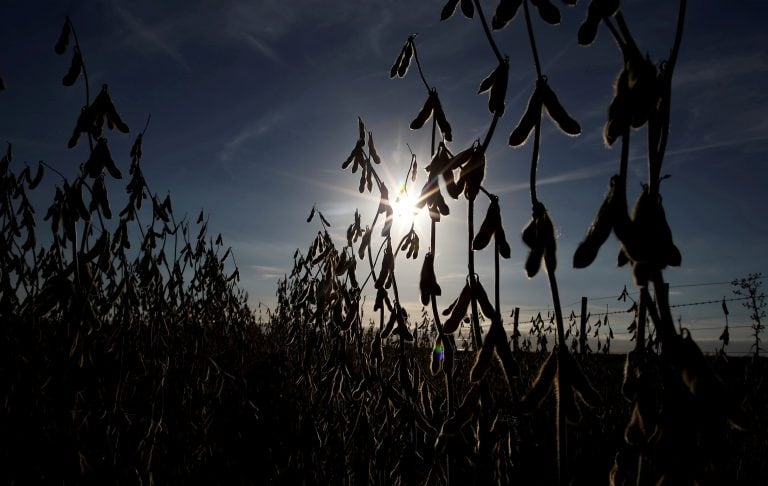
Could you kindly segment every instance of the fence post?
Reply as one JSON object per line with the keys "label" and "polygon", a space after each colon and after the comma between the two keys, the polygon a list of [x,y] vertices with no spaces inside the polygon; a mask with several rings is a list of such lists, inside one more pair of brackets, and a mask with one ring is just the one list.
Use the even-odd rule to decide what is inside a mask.
{"label": "fence post", "polygon": [[586,354],[587,340],[587,333],[586,329],[587,325],[587,297],[582,297],[581,300],[580,325],[579,344],[580,354],[584,355]]}
{"label": "fence post", "polygon": [[519,307],[515,307],[513,317],[513,351],[518,353],[519,349],[519,333],[518,329],[519,317],[519,311],[520,311]]}

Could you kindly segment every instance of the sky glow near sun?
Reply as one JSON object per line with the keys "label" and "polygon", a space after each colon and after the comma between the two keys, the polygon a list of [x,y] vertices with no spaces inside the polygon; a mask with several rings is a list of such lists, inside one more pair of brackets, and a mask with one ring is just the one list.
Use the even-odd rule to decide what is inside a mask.
{"label": "sky glow near sun", "polygon": [[418,195],[414,187],[408,188],[402,181],[398,185],[398,194],[391,202],[393,210],[394,220],[393,225],[398,225],[399,229],[408,229],[412,223],[416,221],[419,210],[416,206]]}

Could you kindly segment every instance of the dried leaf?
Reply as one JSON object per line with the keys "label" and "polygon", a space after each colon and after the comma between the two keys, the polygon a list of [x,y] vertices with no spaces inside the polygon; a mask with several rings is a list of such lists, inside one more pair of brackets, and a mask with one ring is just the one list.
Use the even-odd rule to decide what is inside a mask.
{"label": "dried leaf", "polygon": [[579,29],[577,35],[578,43],[583,46],[587,46],[591,44],[596,38],[597,32],[599,25],[599,19],[588,16],[582,24]]}
{"label": "dried leaf", "polygon": [[63,26],[55,46],[55,50],[56,54],[62,55],[66,50],[69,43],[69,39],[71,32],[71,28],[69,23],[69,19],[70,18],[66,17]]}
{"label": "dried leaf", "polygon": [[550,117],[563,132],[572,136],[579,135],[581,131],[580,125],[566,112],[560,103],[556,95],[548,85],[546,77],[543,77],[537,81],[537,91],[539,91],[543,105],[546,109]]}
{"label": "dried leaf", "polygon": [[369,132],[368,143],[369,154],[371,158],[374,162],[376,164],[381,164],[381,160],[375,148],[373,140],[372,133]]}
{"label": "dried leaf", "polygon": [[484,249],[489,243],[491,238],[500,227],[500,210],[497,198],[493,198],[489,206],[486,215],[479,229],[472,242],[472,249],[476,251]]}
{"label": "dried leaf", "polygon": [[409,67],[411,59],[413,55],[413,37],[411,36],[406,43],[404,47],[403,57],[398,68],[397,75],[400,77],[404,77]]}
{"label": "dried leaf", "polygon": [[44,168],[42,162],[39,162],[38,167],[36,174],[34,178],[28,179],[28,189],[33,190],[38,186],[42,179],[44,172]]}
{"label": "dried leaf", "polygon": [[457,330],[467,312],[472,293],[469,283],[466,283],[461,292],[456,302],[452,307],[451,315],[445,322],[443,326],[443,332],[446,334],[451,334]]}
{"label": "dried leaf", "polygon": [[540,120],[541,116],[542,101],[538,89],[536,89],[530,98],[525,112],[515,128],[510,135],[509,140],[509,145],[515,147],[521,146],[525,143],[536,124]]}
{"label": "dried leaf", "polygon": [[490,93],[488,107],[490,112],[499,117],[503,115],[505,108],[505,100],[507,88],[509,64],[507,59],[500,62],[494,73],[493,80],[493,84],[490,89]]}
{"label": "dried leaf", "polygon": [[62,84],[67,87],[71,86],[75,83],[81,72],[82,68],[82,58],[80,53],[78,49],[74,49],[73,55],[70,66],[68,71],[62,79]]}
{"label": "dried leaf", "polygon": [[428,305],[431,299],[431,296],[441,296],[441,289],[436,280],[434,268],[434,258],[432,252],[426,254],[422,268],[420,278],[420,282],[421,300],[423,305]]}
{"label": "dried leaf", "polygon": [[413,130],[419,129],[423,127],[425,123],[432,115],[434,108],[436,98],[431,91],[424,105],[413,121],[411,122],[410,127]]}
{"label": "dried leaf", "polygon": [[318,214],[321,220],[326,227],[331,227],[330,223],[328,222],[321,212],[318,211]]}
{"label": "dried leaf", "polygon": [[516,15],[519,8],[522,4],[523,0],[500,0],[492,20],[492,28],[495,30],[499,30],[504,28]]}
{"label": "dried leaf", "polygon": [[496,311],[491,303],[485,290],[477,278],[476,278],[472,285],[473,294],[484,315],[493,322],[498,318]]}
{"label": "dried leaf", "polygon": [[595,259],[600,248],[605,242],[609,236],[613,228],[613,210],[614,188],[619,182],[618,175],[611,178],[611,186],[589,229],[585,238],[579,245],[573,257],[573,264],[574,268],[585,268],[591,264]]}
{"label": "dried leaf", "polygon": [[461,167],[460,176],[458,186],[462,187],[466,198],[471,201],[475,199],[480,190],[480,188],[485,177],[486,167],[486,161],[484,152],[478,147],[473,152],[471,157],[468,162]]}
{"label": "dried leaf", "polygon": [[441,20],[445,20],[451,17],[455,11],[459,3],[459,0],[448,0],[448,1],[443,8],[441,12]]}
{"label": "dried leaf", "polygon": [[461,9],[464,16],[471,19],[474,15],[474,6],[472,0],[461,0]]}
{"label": "dried leaf", "polygon": [[548,0],[530,0],[531,4],[536,6],[542,19],[549,24],[556,25],[560,23],[561,17],[559,9],[553,4]]}
{"label": "dried leaf", "polygon": [[723,346],[728,346],[729,344],[730,337],[729,332],[729,328],[727,324],[718,339],[722,341],[723,342]]}
{"label": "dried leaf", "polygon": [[511,249],[509,244],[506,238],[505,233],[503,226],[499,225],[495,233],[495,241],[498,243],[499,253],[502,258],[509,259],[511,256]]}

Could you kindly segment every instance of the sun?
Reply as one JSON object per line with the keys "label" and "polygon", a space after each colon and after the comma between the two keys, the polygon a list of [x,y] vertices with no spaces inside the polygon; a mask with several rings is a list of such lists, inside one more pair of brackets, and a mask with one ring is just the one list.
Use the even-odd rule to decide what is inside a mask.
{"label": "sun", "polygon": [[393,229],[395,229],[397,234],[403,234],[410,230],[411,226],[417,222],[420,209],[416,207],[416,203],[419,197],[419,192],[414,186],[408,187],[402,182],[398,184],[398,193],[391,201],[393,212]]}

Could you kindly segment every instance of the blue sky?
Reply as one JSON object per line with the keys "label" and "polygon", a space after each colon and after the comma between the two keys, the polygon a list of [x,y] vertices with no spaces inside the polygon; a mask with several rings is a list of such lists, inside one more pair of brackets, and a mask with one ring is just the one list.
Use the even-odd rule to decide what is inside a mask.
{"label": "blue sky", "polygon": [[[313,203],[327,216],[340,243],[357,207],[369,223],[377,203],[357,194],[357,178],[340,167],[357,138],[357,115],[373,133],[392,188],[402,179],[410,160],[407,143],[415,150],[421,168],[429,162],[428,133],[407,128],[425,100],[425,91],[414,70],[403,80],[389,80],[388,71],[407,36],[418,31],[417,49],[430,84],[436,86],[454,133],[454,152],[483,137],[490,121],[486,97],[475,95],[479,83],[496,65],[478,22],[458,16],[439,22],[443,1],[174,1],[74,1],[26,2],[11,0],[0,4],[0,73],[8,88],[0,94],[0,140],[13,142],[18,161],[46,160],[73,178],[84,155],[65,146],[83,99],[82,88],[64,88],[59,83],[70,61],[52,51],[64,16],[70,15],[77,28],[92,86],[108,83],[117,108],[132,130],[131,136],[110,135],[110,147],[120,167],[127,170],[129,146],[150,112],[153,118],[144,143],[144,171],[153,191],[172,194],[176,213],[207,211],[211,231],[233,246],[250,301],[272,303],[277,279],[290,269],[294,248],[306,248],[319,228],[304,221]],[[686,287],[680,285],[726,282],[751,272],[768,271],[768,227],[764,189],[768,173],[768,99],[765,78],[768,73],[768,33],[763,24],[768,8],[764,1],[690,1],[683,42],[673,87],[671,133],[663,172],[673,175],[661,185],[667,215],[684,264],[666,272],[675,305],[732,296],[728,284]],[[625,284],[632,290],[629,271],[615,268],[617,243],[611,238],[589,269],[571,270],[570,261],[618,166],[619,147],[608,149],[600,141],[613,81],[621,66],[618,51],[604,27],[591,47],[578,47],[575,36],[588,4],[582,0],[576,8],[559,4],[564,18],[559,27],[546,26],[534,13],[534,26],[544,71],[567,110],[581,123],[583,135],[570,139],[545,123],[539,171],[539,196],[549,210],[558,231],[559,279],[565,312],[584,295],[590,297],[593,312],[618,309],[625,304],[597,297],[617,296]],[[512,247],[512,259],[502,262],[502,300],[505,310],[520,305],[524,317],[551,305],[545,277],[526,279],[523,268],[526,250],[517,235],[531,215],[527,184],[531,145],[512,150],[505,140],[525,108],[535,77],[522,15],[495,36],[502,52],[511,58],[506,112],[488,152],[487,190],[500,195],[503,221]],[[624,0],[621,5],[637,42],[656,62],[666,56],[674,35],[674,1]],[[448,201],[452,214],[438,225],[437,276],[444,290],[441,308],[451,302],[466,274],[464,201]],[[723,320],[719,304],[676,308],[674,313],[702,339],[710,339]],[[646,176],[642,130],[634,134],[629,188],[632,201]],[[417,311],[419,263],[405,262],[396,268],[404,299]],[[489,286],[492,281],[492,255],[487,251],[477,254],[478,272]],[[748,324],[747,313],[735,302],[730,305],[732,324]],[[55,178],[47,176],[38,196],[43,204],[51,199]],[[428,245],[427,215],[419,215],[423,253]],[[624,329],[631,319],[611,318],[616,332]],[[484,9],[491,16],[497,2],[485,2]],[[414,191],[424,183],[423,171]]]}

